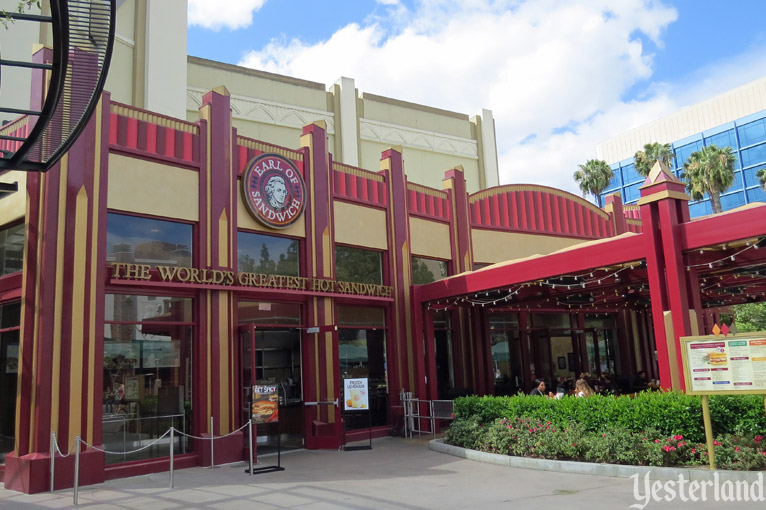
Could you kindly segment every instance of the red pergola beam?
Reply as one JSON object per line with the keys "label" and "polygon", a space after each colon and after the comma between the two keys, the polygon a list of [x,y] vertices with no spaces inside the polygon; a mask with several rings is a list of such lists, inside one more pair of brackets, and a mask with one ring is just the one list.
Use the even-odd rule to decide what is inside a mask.
{"label": "red pergola beam", "polygon": [[421,303],[510,286],[549,277],[587,272],[593,269],[645,259],[645,245],[643,234],[623,235],[623,236],[552,254],[494,268],[490,268],[454,276],[422,286],[419,293]]}
{"label": "red pergola beam", "polygon": [[713,245],[766,235],[766,204],[750,207],[746,209],[714,215],[679,225],[681,244],[683,251],[702,248]]}

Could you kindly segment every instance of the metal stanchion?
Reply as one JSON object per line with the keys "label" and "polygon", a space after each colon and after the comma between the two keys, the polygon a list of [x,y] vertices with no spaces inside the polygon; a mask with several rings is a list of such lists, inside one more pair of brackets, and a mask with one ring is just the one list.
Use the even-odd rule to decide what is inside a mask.
{"label": "metal stanchion", "polygon": [[170,488],[172,489],[174,486],[174,428],[175,427],[171,426],[170,433]]}
{"label": "metal stanchion", "polygon": [[55,471],[55,431],[51,431],[50,452],[50,491],[51,495],[54,491]]}
{"label": "metal stanchion", "polygon": [[432,435],[435,435],[435,425],[436,423],[434,413],[434,402],[430,400],[429,405],[429,411],[431,419],[431,431]]}
{"label": "metal stanchion", "polygon": [[80,453],[80,436],[75,436],[75,464],[74,479],[74,483],[73,504],[78,506],[79,480],[79,475]]}
{"label": "metal stanchion", "polygon": [[252,477],[253,473],[253,438],[252,419],[248,419],[249,439],[249,472]]}
{"label": "metal stanchion", "polygon": [[211,468],[214,468],[214,439],[213,441],[214,433],[214,419],[211,415],[210,420],[210,429],[211,451]]}

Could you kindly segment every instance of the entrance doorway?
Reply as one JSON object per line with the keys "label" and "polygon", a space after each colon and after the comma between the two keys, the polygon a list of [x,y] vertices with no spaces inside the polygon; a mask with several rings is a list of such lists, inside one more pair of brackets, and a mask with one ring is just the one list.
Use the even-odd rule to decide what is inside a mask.
{"label": "entrance doorway", "polygon": [[302,361],[299,329],[286,327],[263,327],[251,323],[240,325],[240,377],[242,392],[242,425],[250,418],[251,387],[255,385],[277,386],[279,398],[279,418],[277,423],[253,425],[257,438],[257,448],[260,455],[276,451],[278,440],[282,449],[302,448],[304,444],[303,413]]}

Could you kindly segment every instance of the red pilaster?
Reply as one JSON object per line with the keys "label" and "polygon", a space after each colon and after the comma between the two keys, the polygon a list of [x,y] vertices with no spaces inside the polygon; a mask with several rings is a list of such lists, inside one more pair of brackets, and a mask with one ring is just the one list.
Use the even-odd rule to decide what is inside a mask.
{"label": "red pilaster", "polygon": [[[27,180],[28,212],[25,220],[26,240],[22,290],[23,309],[20,344],[19,399],[16,417],[16,450],[6,457],[5,488],[27,492],[39,492],[48,489],[47,465],[51,432],[55,430],[61,451],[71,451],[77,435],[90,444],[98,444],[101,438],[102,350],[103,289],[106,234],[106,195],[109,99],[106,93],[78,140],[56,166],[43,175],[30,173]],[[96,483],[103,480],[103,454],[84,449],[82,483]],[[39,108],[45,78],[41,71],[34,71],[31,107]],[[34,56],[37,62],[49,61],[49,50],[43,49]],[[72,484],[63,473],[56,486]]]}
{"label": "red pilaster", "polygon": [[387,173],[389,188],[389,206],[388,211],[389,233],[389,254],[390,268],[393,279],[390,283],[393,287],[393,292],[396,299],[393,311],[392,331],[395,339],[395,351],[391,357],[399,361],[396,373],[391,374],[391,392],[398,392],[400,388],[414,392],[417,386],[415,375],[413,338],[419,338],[420,334],[414,328],[413,314],[418,312],[413,310],[410,289],[412,281],[412,265],[410,255],[410,236],[409,227],[407,181],[403,167],[402,150],[399,146],[382,151],[381,160],[381,170]]}
{"label": "red pilaster", "polygon": [[[301,143],[308,151],[308,164],[304,166],[304,175],[310,200],[307,206],[306,225],[307,233],[306,250],[312,250],[313,256],[307,275],[314,278],[335,279],[335,246],[332,195],[332,163],[328,148],[326,125],[320,121],[303,128]],[[304,335],[304,344],[315,356],[303,360],[304,377],[309,389],[306,393],[305,400],[322,402],[341,401],[338,350],[337,316],[334,301],[329,298],[313,297],[307,301],[307,317],[310,326],[318,326],[321,332]],[[306,407],[305,444],[307,448],[338,448],[342,441],[341,406],[318,405]],[[312,387],[317,379],[319,383],[318,387]],[[313,369],[306,366],[313,363]]]}
{"label": "red pilaster", "polygon": [[684,192],[684,185],[674,177],[659,160],[652,169],[641,189],[640,205],[643,231],[647,237],[647,271],[649,279],[653,318],[661,385],[665,388],[683,389],[682,365],[679,338],[693,334],[690,320],[688,290],[691,283],[687,281],[688,275],[684,268],[679,226],[688,216],[688,197]]}
{"label": "red pilaster", "polygon": [[[220,270],[231,270],[235,269],[236,239],[236,208],[237,172],[232,166],[232,133],[230,95],[226,87],[219,87],[203,95],[200,117],[205,121],[205,139],[201,142],[205,149],[206,158],[201,163],[199,183],[199,233],[195,252],[199,267]],[[197,422],[195,430],[219,435],[226,434],[239,427],[239,391],[235,386],[238,379],[234,369],[237,333],[235,321],[235,303],[231,293],[214,290],[200,292],[198,302],[199,317],[206,322],[206,329],[200,328],[198,350],[208,362],[201,372],[207,375],[208,392],[199,392],[201,400],[195,401]],[[210,431],[209,416],[214,417],[214,430]]]}
{"label": "red pilaster", "polygon": [[613,236],[619,235],[627,231],[621,196],[619,192],[606,196],[604,209],[609,216],[609,219],[611,234]]}

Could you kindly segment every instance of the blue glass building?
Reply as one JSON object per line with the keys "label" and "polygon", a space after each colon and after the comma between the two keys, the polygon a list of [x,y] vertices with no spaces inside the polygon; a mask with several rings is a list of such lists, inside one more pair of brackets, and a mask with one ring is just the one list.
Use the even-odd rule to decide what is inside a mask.
{"label": "blue glass building", "polygon": [[[731,147],[735,158],[735,178],[732,186],[721,195],[721,201],[724,211],[754,202],[766,202],[766,193],[755,175],[759,169],[766,168],[766,110],[764,110],[671,143],[675,157],[672,163],[674,172],[677,176],[683,171],[683,164],[691,154],[704,146]],[[614,172],[614,177],[607,188],[600,196],[602,204],[605,197],[619,191],[624,203],[636,203],[640,197],[640,188],[644,180],[635,170],[632,157],[610,165]],[[703,200],[690,202],[690,215],[694,217],[712,214],[712,207],[707,194]]]}

